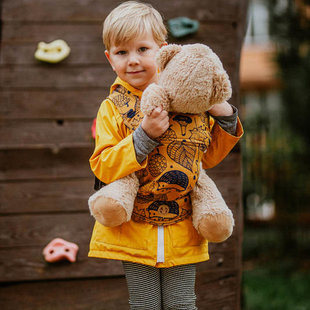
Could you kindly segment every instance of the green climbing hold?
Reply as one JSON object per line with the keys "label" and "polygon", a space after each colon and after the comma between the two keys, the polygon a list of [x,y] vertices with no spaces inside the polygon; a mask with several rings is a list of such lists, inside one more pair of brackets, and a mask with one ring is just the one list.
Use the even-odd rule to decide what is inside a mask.
{"label": "green climbing hold", "polygon": [[198,30],[199,26],[199,22],[197,20],[193,20],[186,17],[179,17],[172,19],[168,20],[168,27],[170,32],[173,37],[179,38],[194,33]]}

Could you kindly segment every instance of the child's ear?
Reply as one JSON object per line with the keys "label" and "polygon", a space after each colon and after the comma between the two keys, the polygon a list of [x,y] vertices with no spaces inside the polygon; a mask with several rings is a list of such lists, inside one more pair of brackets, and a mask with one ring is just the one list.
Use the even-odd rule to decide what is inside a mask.
{"label": "child's ear", "polygon": [[108,50],[105,50],[105,55],[109,62],[113,70],[114,72],[115,70],[115,69],[111,61],[110,55]]}

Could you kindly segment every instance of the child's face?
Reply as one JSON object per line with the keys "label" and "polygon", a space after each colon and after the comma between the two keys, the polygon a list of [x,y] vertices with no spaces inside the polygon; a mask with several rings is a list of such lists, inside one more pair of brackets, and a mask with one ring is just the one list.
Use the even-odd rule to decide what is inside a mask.
{"label": "child's face", "polygon": [[106,56],[110,63],[113,69],[120,78],[134,87],[138,89],[143,90],[150,84],[157,81],[157,66],[155,60],[155,54],[160,48],[153,38],[152,34],[146,33],[126,43],[115,46],[113,43],[109,51],[105,51]]}

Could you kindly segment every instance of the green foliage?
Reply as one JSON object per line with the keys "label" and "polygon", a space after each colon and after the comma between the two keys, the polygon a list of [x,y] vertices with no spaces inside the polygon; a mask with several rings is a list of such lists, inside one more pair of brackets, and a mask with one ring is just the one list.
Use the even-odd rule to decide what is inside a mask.
{"label": "green foliage", "polygon": [[282,96],[283,100],[285,115],[288,125],[294,132],[304,139],[309,151],[310,135],[310,92],[309,88],[310,82],[310,17],[306,7],[310,1],[300,0],[301,1],[289,0],[285,1],[281,0],[269,0],[270,20],[270,29],[271,35],[276,43],[277,49],[277,55],[276,59],[279,66],[279,74],[283,84]]}
{"label": "green foliage", "polygon": [[298,212],[308,209],[310,197],[310,65],[310,21],[305,10],[305,5],[310,1],[280,0],[267,0],[270,12],[270,32],[277,49],[275,60],[278,64],[279,71],[278,73],[282,83],[281,94],[281,109],[277,111],[268,111],[268,104],[261,104],[261,110],[249,118],[245,119],[245,130],[247,134],[243,142],[244,170],[244,185],[245,195],[254,192],[258,194],[262,201],[270,199],[275,201],[279,220],[290,220],[293,225]]}
{"label": "green foliage", "polygon": [[279,69],[278,74],[281,80],[282,86],[280,93],[281,102],[277,110],[271,110],[266,94],[259,100],[255,112],[245,116],[244,124],[246,135],[242,146],[244,169],[244,197],[252,193],[257,193],[262,201],[270,199],[276,202],[276,220],[271,223],[261,223],[253,228],[247,225],[244,234],[243,253],[245,265],[245,269],[243,278],[244,310],[310,310],[310,299],[308,291],[310,286],[309,258],[310,248],[310,231],[300,224],[307,223],[307,219],[304,215],[309,214],[310,188],[310,34],[309,6],[307,14],[305,5],[310,5],[310,0],[266,0],[270,13],[270,30],[272,41],[276,46],[276,61]]}
{"label": "green foliage", "polygon": [[279,242],[281,232],[269,223],[265,223],[255,227],[246,227],[244,234],[243,251],[244,270],[243,275],[243,299],[244,305],[243,310],[306,310],[310,309],[310,296],[308,292],[310,285],[310,272],[309,268],[310,256],[310,230],[299,229],[294,232],[297,245],[294,255],[289,255],[291,244],[286,244],[285,252],[281,250],[281,245]]}
{"label": "green foliage", "polygon": [[293,236],[296,241],[296,245],[294,255],[289,256],[290,252],[291,244],[284,244],[284,250],[282,250],[283,246],[280,241],[282,232],[275,226],[270,223],[261,223],[260,226],[252,227],[247,227],[245,228],[243,244],[243,259],[246,263],[250,262],[250,265],[264,265],[269,264],[274,265],[274,262],[277,262],[276,267],[282,270],[295,270],[304,267],[305,263],[310,262],[310,230],[301,228],[297,229],[293,232]]}
{"label": "green foliage", "polygon": [[243,310],[308,310],[310,307],[310,298],[309,294],[310,280],[310,273],[294,272],[289,274],[285,274],[278,270],[272,269],[265,267],[243,272],[244,302]]}

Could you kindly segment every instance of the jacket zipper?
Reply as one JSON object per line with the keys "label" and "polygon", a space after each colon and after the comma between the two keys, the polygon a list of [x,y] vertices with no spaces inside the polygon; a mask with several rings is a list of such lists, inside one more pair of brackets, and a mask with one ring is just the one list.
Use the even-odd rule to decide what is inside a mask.
{"label": "jacket zipper", "polygon": [[164,226],[158,226],[158,230],[157,247],[157,263],[162,262],[162,264],[165,260],[164,253]]}

